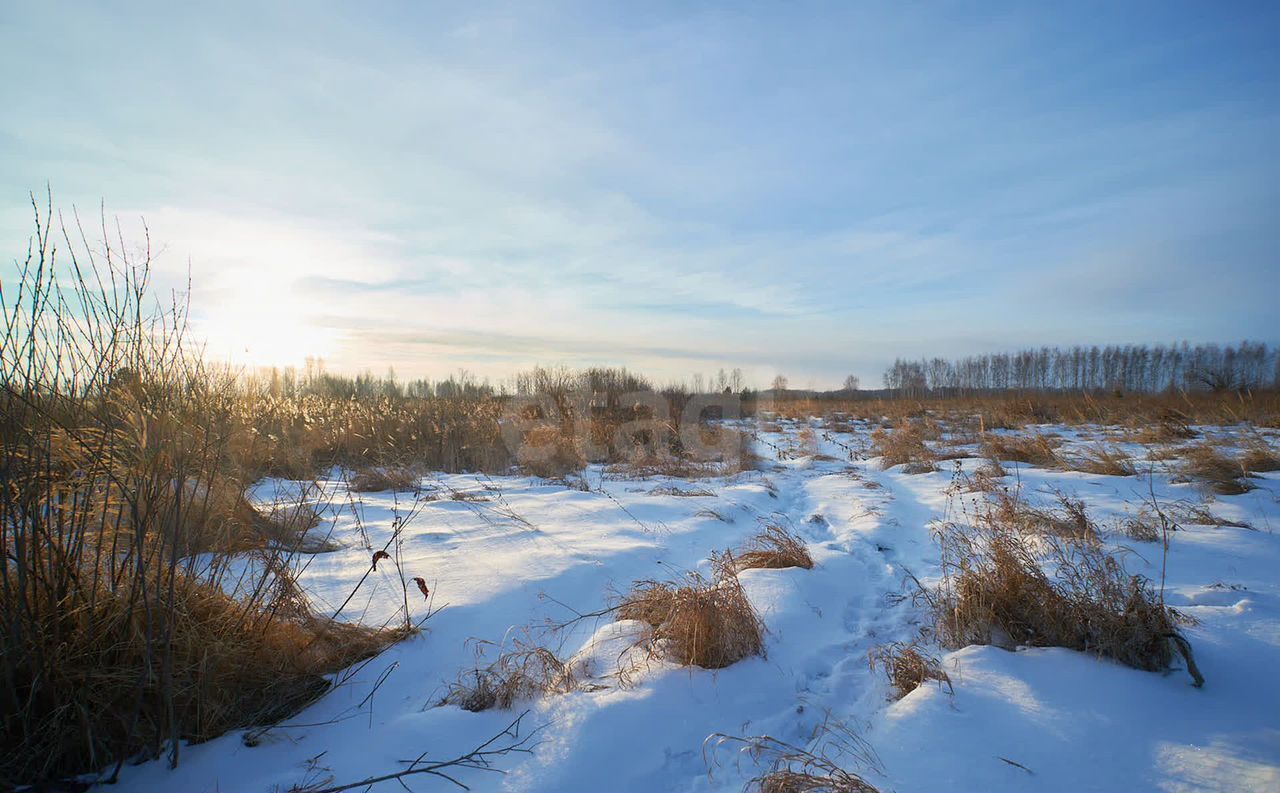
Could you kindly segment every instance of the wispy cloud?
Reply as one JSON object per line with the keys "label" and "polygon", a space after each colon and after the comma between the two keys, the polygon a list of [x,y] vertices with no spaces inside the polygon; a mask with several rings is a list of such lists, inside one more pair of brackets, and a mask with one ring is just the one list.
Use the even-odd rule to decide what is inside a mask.
{"label": "wispy cloud", "polygon": [[1009,344],[1275,335],[1270,296],[1280,291],[1280,105],[1280,61],[1268,36],[1278,17],[1268,6],[1218,11],[1182,4],[989,8],[875,6],[696,9],[565,4],[540,7],[287,5],[145,10],[22,2],[5,10],[0,66],[7,104],[0,137],[0,236],[17,253],[25,236],[25,191],[51,183],[60,201],[95,208],[100,197],[128,220],[142,214],[165,249],[159,266],[174,285],[191,269],[196,320],[226,336],[226,353],[269,357],[272,345],[311,335],[332,366],[441,376],[461,365],[494,377],[531,362],[627,363],[666,377],[735,363],[830,384],[852,370],[869,383],[895,354],[959,353]]}

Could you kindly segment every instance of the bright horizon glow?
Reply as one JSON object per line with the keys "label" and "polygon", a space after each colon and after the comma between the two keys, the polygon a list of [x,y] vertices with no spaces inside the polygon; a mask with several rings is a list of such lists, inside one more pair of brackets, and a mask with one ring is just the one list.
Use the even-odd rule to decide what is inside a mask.
{"label": "bright horizon glow", "polygon": [[850,373],[872,388],[894,357],[957,356],[1041,345],[1280,340],[1274,301],[1280,288],[1280,8],[1268,3],[1198,3],[767,6],[391,4],[372,8],[325,2],[141,8],[19,0],[0,10],[0,79],[7,109],[0,119],[0,240],[10,261],[22,253],[31,227],[27,193],[51,185],[57,206],[120,215],[131,241],[143,216],[159,249],[157,287],[184,290],[190,273],[193,329],[208,336],[210,353],[244,365],[290,365],[319,354],[331,371],[443,378],[462,368],[495,381],[534,365],[625,366],[663,382],[740,366],[757,386],[781,372],[797,387],[835,388]]}
{"label": "bright horizon glow", "polygon": [[203,344],[208,361],[253,367],[302,367],[308,358],[326,359],[332,355],[338,337],[333,331],[309,324],[304,317],[292,314],[266,315],[253,311],[234,311],[191,321],[197,344]]}

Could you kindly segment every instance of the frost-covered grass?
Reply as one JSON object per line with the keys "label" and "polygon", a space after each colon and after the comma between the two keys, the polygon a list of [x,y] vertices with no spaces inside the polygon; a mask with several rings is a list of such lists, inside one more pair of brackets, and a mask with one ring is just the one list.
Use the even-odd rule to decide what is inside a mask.
{"label": "frost-covered grass", "polygon": [[[874,752],[827,749],[835,765],[882,790],[1262,790],[1280,787],[1280,687],[1275,683],[1280,641],[1280,473],[1254,471],[1245,492],[1224,496],[1190,468],[1183,446],[1209,444],[1226,460],[1257,453],[1257,434],[1239,427],[1196,426],[1196,439],[1139,443],[1130,427],[1093,424],[1037,424],[1015,432],[1052,451],[1038,466],[1001,454],[999,467],[982,456],[993,447],[1016,448],[1013,431],[922,425],[910,445],[942,460],[933,473],[869,456],[876,422],[776,419],[761,431],[759,469],[696,481],[588,466],[578,487],[526,476],[429,475],[412,491],[348,493],[339,471],[320,483],[332,496],[325,520],[342,549],[311,557],[302,580],[318,612],[336,611],[397,526],[402,540],[394,563],[381,562],[341,617],[367,624],[395,623],[405,608],[406,582],[421,576],[437,609],[423,631],[361,667],[314,705],[246,746],[237,732],[187,749],[177,770],[154,762],[125,770],[121,788],[129,791],[321,789],[401,770],[416,757],[454,757],[495,735],[527,708],[522,730],[540,727],[532,752],[495,759],[503,774],[463,770],[459,778],[475,790],[733,790],[771,770],[750,760],[708,763],[703,744],[712,736],[768,736],[788,747],[818,751],[813,739],[840,724]],[[1002,642],[949,650],[938,645],[929,604],[912,595],[945,581],[936,531],[976,513],[962,504],[998,503],[1001,494],[1030,510],[1056,516],[1068,502],[1082,504],[1092,525],[1087,540],[1148,581],[1161,602],[1188,618],[1179,625],[1207,682],[1196,689],[1175,652],[1166,673],[1141,671],[1094,652]],[[734,580],[763,624],[763,648],[717,670],[681,665],[678,654],[654,652],[655,627],[643,619],[619,619],[618,606],[635,581],[716,581],[724,549],[747,549],[768,526],[787,526],[813,565],[740,569]],[[499,692],[476,708],[455,687],[479,670]],[[885,676],[884,647],[918,651],[897,675]],[[421,777],[405,781],[415,790],[449,789],[447,782]],[[1139,541],[1124,530],[1136,518],[1155,527]],[[289,483],[264,480],[253,493],[259,500]]]}

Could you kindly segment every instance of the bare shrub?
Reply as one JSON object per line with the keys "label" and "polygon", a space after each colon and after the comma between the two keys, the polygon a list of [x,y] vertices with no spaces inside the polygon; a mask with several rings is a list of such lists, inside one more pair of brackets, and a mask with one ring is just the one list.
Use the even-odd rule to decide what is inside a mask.
{"label": "bare shrub", "polygon": [[883,668],[890,682],[895,689],[899,698],[904,697],[928,681],[933,680],[946,685],[949,691],[952,690],[951,681],[937,659],[922,652],[918,645],[914,643],[895,642],[878,646],[869,651],[868,658],[869,667],[874,672],[878,666]]}
{"label": "bare shrub", "polygon": [[407,466],[370,466],[359,471],[350,480],[348,484],[350,489],[355,492],[412,491],[419,487],[421,479],[417,472]]}
{"label": "bare shrub", "polygon": [[750,656],[764,654],[763,624],[744,592],[737,577],[731,570],[723,569],[715,581],[709,581],[693,571],[676,581],[638,581],[621,602],[616,612],[617,619],[638,619],[650,625],[650,650],[655,655],[666,657],[682,665],[694,665],[710,669],[720,669]]}
{"label": "bare shrub", "polygon": [[1251,490],[1255,487],[1248,479],[1248,473],[1240,461],[1224,455],[1210,443],[1206,442],[1184,449],[1181,472],[1189,478],[1202,484],[1218,495],[1237,495]]}
{"label": "bare shrub", "polygon": [[812,569],[814,562],[804,542],[781,525],[769,522],[738,554],[728,556],[727,560],[737,570],[757,568],[774,569],[794,567]]}
{"label": "bare shrub", "polygon": [[1001,435],[988,435],[983,447],[984,456],[1003,462],[1021,462],[1044,467],[1051,467],[1060,465],[1062,461],[1055,449],[1060,442],[1039,433],[1035,433],[1029,436]]}

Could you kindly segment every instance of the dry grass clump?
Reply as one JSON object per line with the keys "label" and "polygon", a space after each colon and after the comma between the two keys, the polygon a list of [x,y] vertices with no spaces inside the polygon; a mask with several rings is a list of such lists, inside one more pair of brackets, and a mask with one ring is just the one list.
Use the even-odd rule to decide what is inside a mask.
{"label": "dry grass clump", "polygon": [[1202,682],[1190,654],[1190,646],[1177,629],[1178,615],[1165,606],[1147,578],[1127,574],[1118,560],[1098,545],[1065,541],[1051,535],[1031,539],[1004,529],[997,523],[979,519],[977,528],[950,524],[939,533],[943,554],[944,582],[926,595],[934,607],[935,631],[946,646],[961,647],[972,644],[993,644],[1010,648],[1020,645],[1043,647],[1058,646],[1107,657],[1138,669],[1156,671],[1168,668],[1176,650],[1182,654],[1197,685]]}
{"label": "dry grass clump", "polygon": [[[754,435],[736,427],[713,420],[685,416],[679,421],[649,417],[612,423],[604,417],[595,417],[588,428],[587,458],[594,462],[606,462],[608,473],[633,478],[660,476],[688,479],[730,475],[757,468],[761,461],[754,451]],[[679,412],[681,394],[665,392],[659,399],[669,399],[671,411]],[[718,409],[708,411],[713,417],[724,411]]]}
{"label": "dry grass clump", "polygon": [[724,523],[734,523],[733,517],[725,512],[716,510],[709,507],[703,507],[693,514],[697,517],[702,517],[714,519]]}
{"label": "dry grass clump", "polygon": [[1250,441],[1245,449],[1240,461],[1243,468],[1248,472],[1257,473],[1280,471],[1280,453],[1259,436]]}
{"label": "dry grass clump", "polygon": [[802,540],[780,525],[771,523],[764,526],[761,532],[751,539],[746,547],[736,555],[729,556],[727,561],[733,564],[736,570],[760,568],[765,569],[779,569],[793,567],[812,569],[814,565],[811,555]]}
{"label": "dry grass clump", "polygon": [[709,736],[704,746],[704,756],[709,766],[720,763],[717,752],[731,747],[739,753],[739,766],[743,757],[756,767],[764,767],[764,772],[749,780],[744,790],[751,793],[878,793],[878,789],[857,773],[844,767],[852,763],[882,773],[876,754],[863,739],[845,726],[828,721],[819,726],[808,748],[801,747],[766,736],[739,737],[716,733]]}
{"label": "dry grass clump", "polygon": [[[500,652],[492,662],[465,675],[450,685],[440,704],[457,706],[472,713],[493,709],[509,709],[517,702],[553,694],[567,693],[579,688],[579,682],[571,666],[548,649],[525,640],[516,640],[512,650]],[[480,655],[490,643],[480,642]]]}
{"label": "dry grass clump", "polygon": [[1162,507],[1161,512],[1167,519],[1175,524],[1188,525],[1199,525],[1219,527],[1252,528],[1248,523],[1230,520],[1213,514],[1211,510],[1205,505],[1185,500],[1178,500]]}
{"label": "dry grass clump", "polygon": [[544,478],[562,478],[569,474],[580,471],[587,463],[577,439],[570,434],[566,434],[557,427],[544,426],[536,428],[525,434],[524,439],[516,454],[517,463],[531,475]]}
{"label": "dry grass clump", "polygon": [[1182,450],[1176,446],[1154,446],[1148,448],[1146,452],[1146,460],[1156,462],[1162,462],[1176,459],[1182,454]]}
{"label": "dry grass clump", "polygon": [[930,680],[946,685],[949,691],[953,691],[950,679],[941,666],[937,658],[927,655],[914,643],[895,642],[873,648],[868,655],[869,668],[873,671],[878,667],[882,667],[900,699]]}
{"label": "dry grass clump", "polygon": [[475,503],[488,502],[494,500],[492,496],[486,494],[485,492],[476,490],[460,490],[454,489],[449,492],[448,499],[456,502]]}
{"label": "dry grass clump", "polygon": [[1096,542],[1098,538],[1096,527],[1088,515],[1086,506],[1081,499],[1073,498],[1059,491],[1054,492],[1057,505],[1053,507],[1034,507],[1015,495],[1003,491],[996,494],[994,508],[982,517],[1000,530],[1010,530],[1023,535],[1050,535],[1077,542]]}
{"label": "dry grass clump", "polygon": [[1059,440],[1037,433],[1028,436],[1018,435],[988,435],[983,446],[984,456],[1003,462],[1020,462],[1043,467],[1051,467],[1060,465],[1062,461],[1055,449],[1060,444]]}
{"label": "dry grass clump", "polygon": [[636,583],[617,608],[616,618],[638,620],[651,625],[649,640],[652,653],[684,665],[694,665],[709,669],[723,668],[750,656],[763,654],[763,623],[746,596],[736,575],[730,567],[722,566],[715,580],[709,581],[693,571],[676,581],[642,581]]}
{"label": "dry grass clump", "polygon": [[674,485],[661,485],[648,491],[648,495],[655,496],[692,497],[715,497],[715,492],[704,488],[684,488]]}
{"label": "dry grass clump", "polygon": [[1141,542],[1155,542],[1161,540],[1163,536],[1162,530],[1167,531],[1177,528],[1170,523],[1161,524],[1156,514],[1145,509],[1134,516],[1129,516],[1120,520],[1118,526],[1119,530],[1129,538]]}
{"label": "dry grass clump", "polygon": [[761,458],[754,453],[751,436],[736,429],[720,427],[714,433],[698,431],[700,436],[707,435],[702,454],[695,456],[665,447],[656,448],[651,444],[636,444],[619,460],[609,465],[606,470],[611,474],[632,478],[668,477],[672,478],[693,479],[734,474],[758,468]]}
{"label": "dry grass clump", "polygon": [[1185,476],[1204,485],[1218,495],[1238,495],[1252,490],[1254,486],[1248,479],[1248,472],[1240,461],[1224,455],[1210,443],[1202,443],[1185,449],[1180,469]]}
{"label": "dry grass clump", "polygon": [[1085,450],[1070,462],[1070,467],[1076,470],[1093,474],[1113,476],[1132,476],[1136,474],[1137,470],[1130,456],[1120,449],[1099,444]]}
{"label": "dry grass clump", "polygon": [[1194,438],[1197,434],[1191,425],[1191,418],[1181,411],[1170,408],[1159,412],[1151,419],[1142,419],[1141,424],[1133,435],[1135,441],[1146,444],[1172,443]]}
{"label": "dry grass clump", "polygon": [[1150,542],[1158,541],[1168,533],[1180,530],[1184,526],[1193,525],[1242,528],[1252,528],[1249,524],[1222,518],[1214,514],[1204,505],[1184,500],[1179,500],[1157,506],[1154,502],[1145,503],[1134,516],[1126,517],[1119,522],[1120,531],[1131,538],[1139,541]]}
{"label": "dry grass clump", "polygon": [[357,492],[410,491],[418,489],[421,479],[417,472],[406,466],[370,466],[357,472],[348,483],[350,490]]}
{"label": "dry grass clump", "polygon": [[937,455],[925,444],[923,436],[916,424],[904,423],[897,428],[890,430],[876,429],[871,436],[874,455],[881,457],[881,468],[886,470],[902,464],[904,473],[914,474],[936,471]]}
{"label": "dry grass clump", "polygon": [[606,468],[609,473],[623,477],[640,479],[663,476],[673,478],[697,478],[708,473],[700,466],[696,466],[690,461],[665,449],[657,450],[645,445],[636,444],[624,460],[611,464]]}
{"label": "dry grass clump", "polygon": [[747,790],[762,793],[876,793],[877,789],[856,776],[837,768],[837,773],[817,773],[785,769],[773,771],[754,780],[748,785]]}

